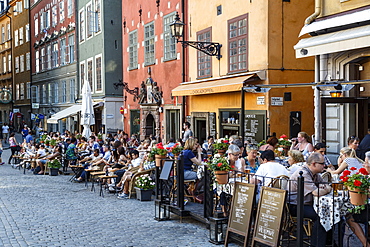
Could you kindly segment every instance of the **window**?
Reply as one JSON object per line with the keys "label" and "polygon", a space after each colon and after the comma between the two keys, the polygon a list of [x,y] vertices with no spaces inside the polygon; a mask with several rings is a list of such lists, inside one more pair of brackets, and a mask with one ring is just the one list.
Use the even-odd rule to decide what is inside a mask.
{"label": "window", "polygon": [[30,40],[30,33],[29,24],[26,24],[25,27],[25,33],[26,31],[25,38],[25,42],[29,42]]}
{"label": "window", "polygon": [[164,17],[164,60],[166,61],[176,59],[176,42],[174,37],[172,37],[171,30],[169,25],[174,22],[175,17],[175,13],[172,13]]}
{"label": "window", "polygon": [[10,23],[8,23],[7,26],[7,37],[8,35],[7,40],[11,40],[11,30]]}
{"label": "window", "polygon": [[64,3],[64,1],[61,1],[59,4],[60,16],[60,22],[63,22],[65,19]]}
{"label": "window", "polygon": [[24,42],[23,27],[20,27],[19,30],[19,45],[22,45]]}
{"label": "window", "polygon": [[45,57],[45,50],[44,46],[41,50],[41,71],[44,71],[45,69],[46,64],[45,61],[46,60]]}
{"label": "window", "polygon": [[80,34],[79,41],[82,42],[85,40],[85,22],[84,9],[83,9],[79,12],[80,22]]}
{"label": "window", "polygon": [[1,34],[2,32],[1,37],[1,43],[4,43],[5,41],[5,27],[3,24],[1,28]]}
{"label": "window", "polygon": [[[198,78],[212,77],[211,70],[211,65],[212,65],[211,61],[211,56],[208,55],[200,51],[197,51],[197,74]],[[211,28],[208,28],[204,30],[197,33],[197,41],[206,42],[211,42]]]}
{"label": "window", "polygon": [[52,103],[59,103],[59,85],[57,81],[54,85],[53,83],[54,87],[54,91],[53,89],[54,92],[53,96],[53,100],[54,102]]}
{"label": "window", "polygon": [[71,79],[70,82],[70,86],[69,84],[70,88],[70,97],[69,101],[73,103],[75,102],[76,93],[75,86],[75,79]]}
{"label": "window", "polygon": [[74,45],[75,47],[74,35],[70,35],[68,38],[69,52],[68,50],[69,56],[69,63],[73,63],[75,59],[74,54],[75,50]]}
{"label": "window", "polygon": [[30,52],[26,53],[26,69],[28,72],[31,68],[31,67]]}
{"label": "window", "polygon": [[95,9],[95,32],[97,32],[101,31],[101,0],[95,0],[95,5],[94,3]]}
{"label": "window", "polygon": [[93,13],[91,4],[90,4],[86,6],[86,13],[87,19],[86,17],[87,25],[87,38],[88,38],[92,37],[94,30],[94,13]]}
{"label": "window", "polygon": [[52,68],[51,65],[51,45],[48,45],[47,48],[47,65],[46,69],[50,69]]}
{"label": "window", "polygon": [[39,55],[39,51],[36,51],[35,54],[35,70],[37,74],[40,70],[40,62]]}
{"label": "window", "polygon": [[65,65],[66,63],[66,39],[64,38],[65,39],[61,39],[60,44],[60,61],[61,65]]}
{"label": "window", "polygon": [[152,22],[144,26],[144,40],[145,60],[145,66],[150,65],[155,63],[154,48],[155,41],[154,28],[154,22]]}
{"label": "window", "polygon": [[93,69],[92,71],[93,65],[93,60],[91,59],[92,60],[88,60],[87,63],[87,79],[90,85],[91,91],[93,91]]}
{"label": "window", "polygon": [[35,32],[34,35],[37,36],[39,32],[39,19],[37,18],[35,19],[34,20],[35,24],[34,28]]}
{"label": "window", "polygon": [[16,5],[16,10],[18,13],[22,13],[23,11],[23,9],[22,2],[17,2]]}
{"label": "window", "polygon": [[229,72],[236,72],[243,71],[247,70],[247,21],[247,14],[242,16],[238,17],[228,21],[228,38],[229,50],[228,48],[229,56]]}
{"label": "window", "polygon": [[3,73],[6,73],[7,65],[6,60],[6,56],[3,56]]}
{"label": "window", "polygon": [[80,86],[82,90],[82,88],[84,83],[85,75],[85,62],[81,62],[80,65],[80,76],[81,74],[80,81]]}
{"label": "window", "polygon": [[53,85],[53,83],[49,83],[48,86],[48,97],[49,95],[48,100],[48,101],[44,103],[53,103],[54,93],[55,92],[53,88],[54,83]]}
{"label": "window", "polygon": [[59,47],[58,49],[58,43],[54,43],[53,45],[52,43],[52,66],[53,68],[58,67],[58,53],[59,49],[58,51]]}
{"label": "window", "polygon": [[101,56],[97,56],[95,60],[95,64],[96,82],[96,91],[102,91],[102,60]]}
{"label": "window", "polygon": [[19,100],[20,96],[20,85],[18,84],[16,84],[16,100]]}
{"label": "window", "polygon": [[30,1],[26,0],[24,2],[24,9],[28,9],[29,7],[29,2]]}
{"label": "window", "polygon": [[31,82],[27,82],[26,85],[26,99],[31,99]]}
{"label": "window", "polygon": [[18,34],[18,30],[15,30],[14,33],[15,40],[14,43],[15,47],[17,47],[19,45],[18,40],[19,42],[18,37],[19,39]]}
{"label": "window", "polygon": [[54,28],[57,24],[58,22],[58,18],[57,7],[56,5],[52,7],[52,25]]}
{"label": "window", "polygon": [[68,14],[67,12],[68,17],[71,17],[73,14],[73,2],[75,1],[71,0],[68,0],[67,4],[68,8]]}
{"label": "window", "polygon": [[36,103],[40,103],[39,91],[39,87],[37,86],[31,86],[31,102]]}
{"label": "window", "polygon": [[12,59],[10,53],[8,56],[8,71],[11,72],[12,70]]}
{"label": "window", "polygon": [[24,87],[24,83],[20,83],[20,100],[23,100],[25,97],[24,98],[25,94]]}
{"label": "window", "polygon": [[19,59],[20,65],[19,66],[20,72],[24,72],[24,55],[20,55]]}
{"label": "window", "polygon": [[129,33],[129,69],[137,69],[138,67],[137,42],[137,30],[136,30]]}
{"label": "window", "polygon": [[19,57],[17,57],[19,56],[15,57],[15,73],[19,73]]}
{"label": "window", "polygon": [[61,84],[62,88],[62,92],[61,103],[65,103],[66,102],[67,92],[66,85],[66,81],[62,81]]}

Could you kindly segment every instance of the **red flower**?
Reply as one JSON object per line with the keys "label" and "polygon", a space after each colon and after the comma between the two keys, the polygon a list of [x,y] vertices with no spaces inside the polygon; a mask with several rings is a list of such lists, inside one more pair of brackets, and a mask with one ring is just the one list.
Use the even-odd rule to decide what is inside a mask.
{"label": "red flower", "polygon": [[347,177],[343,177],[342,180],[343,182],[347,182],[349,178]]}
{"label": "red flower", "polygon": [[354,186],[359,186],[357,187],[361,186],[362,182],[358,180],[355,180],[354,182]]}
{"label": "red flower", "polygon": [[288,137],[284,134],[280,136],[279,139],[287,139]]}
{"label": "red flower", "polygon": [[353,170],[358,170],[354,167],[351,167],[350,170],[355,171]]}
{"label": "red flower", "polygon": [[365,168],[361,168],[360,167],[359,172],[364,175],[369,175],[369,174]]}
{"label": "red flower", "polygon": [[223,140],[223,144],[224,143],[228,144],[228,140]]}
{"label": "red flower", "polygon": [[220,167],[222,166],[222,163],[218,163],[217,166]]}
{"label": "red flower", "polygon": [[343,176],[348,176],[351,172],[349,170],[345,170],[344,172],[343,170]]}
{"label": "red flower", "polygon": [[234,169],[235,167],[235,165],[231,165],[231,168]]}

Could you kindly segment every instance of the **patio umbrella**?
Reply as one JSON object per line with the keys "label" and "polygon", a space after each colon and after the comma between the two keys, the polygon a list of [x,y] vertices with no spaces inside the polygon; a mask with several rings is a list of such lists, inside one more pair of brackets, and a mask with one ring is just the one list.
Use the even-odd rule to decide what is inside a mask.
{"label": "patio umbrella", "polygon": [[94,125],[95,123],[95,119],[93,106],[91,90],[89,82],[86,79],[82,89],[82,96],[81,117],[81,125],[83,125],[84,129],[82,135],[86,137],[87,138],[89,138],[91,134],[90,125]]}

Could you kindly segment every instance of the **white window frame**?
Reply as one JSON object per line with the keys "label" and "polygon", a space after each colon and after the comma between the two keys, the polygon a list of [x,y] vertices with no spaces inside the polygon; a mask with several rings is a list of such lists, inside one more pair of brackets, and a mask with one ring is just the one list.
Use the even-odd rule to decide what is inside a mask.
{"label": "white window frame", "polygon": [[40,61],[39,54],[39,50],[35,51],[35,72],[38,73],[40,72]]}
{"label": "white window frame", "polygon": [[[148,23],[145,25],[144,26],[144,66],[148,66],[156,64],[155,63],[156,58],[155,55],[155,25],[153,20],[152,22]],[[148,32],[147,28],[151,28],[149,27],[153,26],[153,34],[149,36],[150,32],[150,29]],[[151,47],[153,47],[153,49],[151,52]],[[152,53],[153,51],[153,55]]]}
{"label": "white window frame", "polygon": [[26,55],[26,71],[29,71],[31,69],[31,65],[30,52],[27,52]]}
{"label": "white window frame", "polygon": [[31,82],[26,82],[26,99],[31,99]]}
{"label": "white window frame", "polygon": [[47,47],[47,56],[46,54],[47,58],[47,68],[45,69],[50,69],[52,68],[51,64],[52,60],[51,62],[51,55],[52,57],[51,52],[51,45],[50,43]]}
{"label": "white window frame", "polygon": [[73,15],[73,11],[74,7],[73,9],[74,1],[72,0],[68,0],[67,5],[67,9],[68,7],[67,13],[68,17],[71,17]]}
{"label": "white window frame", "polygon": [[60,23],[62,23],[65,19],[65,7],[64,3],[65,4],[64,0],[61,0],[61,2],[59,2],[59,7]]}
{"label": "white window frame", "polygon": [[14,31],[14,45],[16,48],[19,44],[18,29]]}
{"label": "white window frame", "polygon": [[19,64],[19,56],[16,56],[15,59],[15,73],[19,73],[20,68],[18,67],[20,67]]}
{"label": "white window frame", "polygon": [[[68,36],[68,57],[69,55],[67,62],[72,63],[75,61],[75,35],[73,34]],[[74,42],[69,42],[72,41]]]}
{"label": "white window frame", "polygon": [[138,49],[137,45],[138,37],[138,30],[133,30],[133,31],[129,33],[129,70],[138,69]]}
{"label": "white window frame", "polygon": [[20,73],[24,72],[24,67],[25,69],[24,63],[25,65],[24,60],[24,54],[22,54],[21,56],[20,54],[19,61],[19,69]]}
{"label": "white window frame", "polygon": [[24,2],[24,9],[29,9],[29,2],[30,1],[26,0]]}
{"label": "white window frame", "polygon": [[25,92],[24,83],[20,83],[20,100],[24,100],[25,96]]}
{"label": "white window frame", "polygon": [[58,23],[58,9],[57,5],[54,5],[52,8],[52,26],[55,27]]}
{"label": "white window frame", "polygon": [[87,4],[86,5],[86,40],[87,40],[93,37],[94,31],[95,33],[94,23],[94,19],[95,15],[92,10],[92,3],[90,2]]}
{"label": "white window frame", "polygon": [[69,102],[74,103],[75,103],[76,93],[76,86],[75,79],[70,79],[69,84],[70,93],[69,96],[70,94]]}
{"label": "white window frame", "polygon": [[[95,86],[94,86],[97,93],[103,92],[104,88],[103,77],[103,61],[102,54],[99,54],[95,56],[94,68],[95,74],[94,72],[95,76],[94,82],[95,80]],[[97,68],[97,59],[99,59],[99,57],[101,61],[100,64],[100,76],[101,88],[99,91],[97,83],[98,81],[97,75],[98,77]]]}
{"label": "white window frame", "polygon": [[34,21],[35,22],[34,29],[35,33],[34,34],[35,37],[38,36],[39,32],[39,18],[35,18]]}
{"label": "white window frame", "polygon": [[[80,91],[82,91],[82,88],[85,80],[83,79],[85,79],[86,71],[86,66],[85,61],[81,61],[83,62],[80,62],[79,68],[80,78]],[[80,68],[83,67],[83,70]]]}
{"label": "white window frame", "polygon": [[62,95],[60,104],[61,103],[66,103],[67,101],[67,94],[66,81],[62,81],[61,84],[62,88],[61,89]]}
{"label": "white window frame", "polygon": [[85,14],[85,10],[83,7],[79,12],[79,42],[82,43],[85,41],[86,37],[86,33],[85,30],[86,32]]}
{"label": "white window frame", "polygon": [[66,38],[62,38],[60,41],[60,65],[62,66],[66,64]]}
{"label": "white window frame", "polygon": [[[164,50],[163,48],[164,54],[164,61],[168,61],[172,60],[177,59],[176,41],[174,37],[172,36],[171,31],[170,25],[175,19],[176,12],[174,12],[164,16],[163,21],[163,31],[164,29],[163,35],[163,39],[164,45],[163,43]],[[174,47],[174,51],[170,48]]]}
{"label": "white window frame", "polygon": [[8,71],[11,72],[12,70],[12,59],[11,54],[8,54]]}
{"label": "white window frame", "polygon": [[20,94],[20,85],[18,84],[16,84],[16,91],[15,89],[16,93],[16,100],[19,100],[20,96],[19,98]]}
{"label": "white window frame", "polygon": [[19,30],[19,45],[22,45],[24,42],[24,36],[23,27],[20,27]]}
{"label": "white window frame", "polygon": [[41,49],[41,71],[44,71],[46,68],[46,64],[45,49],[47,48],[43,47]]}
{"label": "white window frame", "polygon": [[54,102],[52,103],[59,103],[59,83],[57,82],[55,83],[54,84],[54,88],[53,92],[54,90],[54,96],[53,94],[54,98],[53,96]]}
{"label": "white window frame", "polygon": [[58,61],[59,54],[58,54],[59,52],[58,43],[56,42],[51,45],[52,47],[52,56],[51,54],[52,62],[52,68],[55,68],[59,66]]}
{"label": "white window frame", "polygon": [[7,38],[8,41],[11,40],[11,30],[10,23],[7,23],[7,30],[8,40]]}
{"label": "white window frame", "polygon": [[95,33],[97,34],[101,32],[101,0],[94,0],[94,6],[95,18],[94,16],[95,22]]}
{"label": "white window frame", "polygon": [[7,69],[7,57],[5,56],[3,56],[3,73],[6,73]]}
{"label": "white window frame", "polygon": [[27,24],[25,26],[25,33],[26,31],[25,36],[25,42],[29,42],[30,40],[30,26],[31,25]]}
{"label": "white window frame", "polygon": [[[86,59],[86,78],[89,79],[89,73],[91,73],[91,81],[89,81],[89,83],[91,88],[92,94],[95,91],[95,87],[94,86],[95,82],[94,77],[94,62],[93,57]],[[89,71],[89,63],[91,63],[91,71]]]}

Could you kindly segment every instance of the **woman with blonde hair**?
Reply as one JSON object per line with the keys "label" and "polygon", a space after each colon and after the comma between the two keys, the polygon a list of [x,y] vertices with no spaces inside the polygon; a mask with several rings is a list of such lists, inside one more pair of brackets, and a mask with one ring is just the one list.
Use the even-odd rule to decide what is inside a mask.
{"label": "woman with blonde hair", "polygon": [[257,156],[258,155],[258,151],[257,147],[253,145],[249,145],[246,149],[247,156],[245,158],[245,162],[246,168],[248,168],[250,169],[250,173],[256,173],[259,167],[261,162]]}
{"label": "woman with blonde hair", "polygon": [[289,175],[291,175],[303,165],[305,164],[305,160],[303,155],[300,151],[296,150],[290,150],[288,153],[288,162],[290,166],[288,169],[289,171]]}
{"label": "woman with blonde hair", "polygon": [[358,171],[352,171],[351,168],[353,167],[357,169],[358,170],[363,167],[363,164],[364,162],[356,156],[356,153],[354,149],[347,147],[345,147],[340,150],[341,155],[343,158],[343,159],[342,163],[338,164],[339,166],[337,170],[331,170],[330,172],[333,174],[338,174],[342,173],[345,169],[349,169],[347,170],[351,171],[351,175],[357,172]]}
{"label": "woman with blonde hair", "polygon": [[295,140],[293,143],[293,145],[292,145],[290,150],[298,150],[302,153],[304,157],[308,155],[310,153],[314,151],[313,145],[311,143],[310,138],[306,132],[299,132],[297,136],[296,142]]}
{"label": "woman with blonde hair", "polygon": [[235,167],[234,170],[237,171],[245,173],[245,160],[242,158],[240,158],[241,151],[239,147],[237,145],[231,144],[228,148],[227,152],[228,156],[228,161],[230,165]]}
{"label": "woman with blonde hair", "polygon": [[[190,138],[188,139],[187,139],[184,146],[184,150],[182,152],[184,159],[184,164],[183,162],[184,168],[184,180],[193,180],[197,179],[197,173],[194,171],[192,166],[195,164],[196,165],[201,165],[202,159],[202,150],[196,139]],[[196,157],[193,151],[194,151],[198,152]]]}

